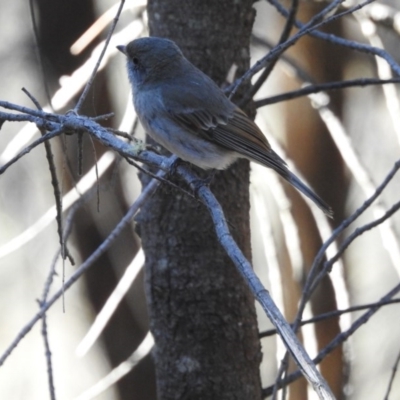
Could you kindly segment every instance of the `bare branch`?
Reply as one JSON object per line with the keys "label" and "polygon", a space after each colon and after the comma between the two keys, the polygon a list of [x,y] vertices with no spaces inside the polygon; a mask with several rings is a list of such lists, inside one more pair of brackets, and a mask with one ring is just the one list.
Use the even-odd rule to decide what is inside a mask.
{"label": "bare branch", "polygon": [[[384,50],[378,48],[342,38],[316,30],[317,26],[315,26],[306,33],[320,39],[328,41],[341,46],[368,54],[372,54],[384,59],[390,66],[396,75],[400,76],[400,66],[391,55]],[[290,12],[286,8],[282,6],[280,2],[276,0],[268,0],[268,2],[276,8],[278,12],[287,18]],[[347,14],[353,13],[357,9],[358,9],[374,0],[367,1],[355,7],[353,7],[345,12]],[[344,13],[342,13],[324,20],[325,23],[344,15]],[[302,30],[307,26],[298,21],[296,21],[296,26]]]}
{"label": "bare branch", "polygon": [[[209,190],[203,187],[198,192],[202,200],[207,203],[214,219],[218,236],[221,242],[226,249],[252,290],[254,295],[261,304],[269,317],[279,330],[284,342],[288,347],[312,385],[322,398],[333,398],[327,385],[305,352],[290,328],[273,302],[270,296],[252,270],[250,265],[231,238],[221,208]],[[126,156],[140,159],[145,162],[162,160],[163,158],[145,150],[142,146],[138,149],[132,149],[132,146],[121,141],[93,121],[77,115],[71,113],[60,117],[61,126],[68,132],[80,132],[85,131],[92,135],[106,145]],[[103,244],[83,265],[77,272],[88,268],[91,264],[105,249],[115,237],[107,239]],[[198,179],[189,173],[185,166],[178,166],[177,170],[181,171],[180,175],[191,184]],[[24,334],[10,346],[5,355],[7,357],[20,340],[31,328],[31,324],[28,324],[29,329],[23,329]],[[36,318],[40,318],[52,303],[58,298],[56,294],[42,309]],[[64,289],[68,289],[77,278],[75,273],[65,284]],[[4,355],[0,360],[0,364],[5,361]],[[223,233],[218,233],[221,229]],[[35,323],[37,319],[32,321]]]}
{"label": "bare branch", "polygon": [[116,16],[114,18],[113,23],[109,31],[101,53],[93,70],[91,76],[87,82],[83,91],[77,103],[74,108],[74,111],[78,114],[88,93],[93,84],[96,75],[106,51],[117,24],[125,2],[125,0],[121,0]]}
{"label": "bare branch", "polygon": [[232,238],[221,207],[209,189],[203,184],[198,187],[199,180],[184,166],[178,166],[177,171],[181,177],[185,179],[194,189],[207,208],[214,222],[216,232],[218,240],[224,248],[227,253],[248,285],[257,301],[259,302],[266,314],[278,331],[280,336],[304,375],[321,399],[335,399],[329,387],[303,348],[290,326],[286,321],[272,299],[270,295],[254,272],[250,264]]}
{"label": "bare branch", "polygon": [[[325,357],[337,347],[348,339],[351,335],[371,318],[381,307],[375,304],[369,311],[365,313],[354,322],[349,329],[336,336],[328,345],[324,347],[314,359],[315,364],[319,364]],[[299,370],[288,375],[285,380],[280,380],[277,384],[280,388],[288,384],[301,377],[301,373]],[[377,304],[387,301],[393,298],[396,294],[400,292],[400,285],[397,285],[387,294],[383,297],[381,299]],[[263,398],[271,395],[275,387],[271,386],[270,387],[263,389]]]}
{"label": "bare branch", "polygon": [[[235,94],[239,87],[241,85],[249,80],[259,71],[268,65],[272,61],[276,59],[284,53],[287,49],[293,45],[304,36],[330,21],[332,17],[323,20],[325,16],[345,0],[334,0],[319,13],[314,16],[308,23],[303,25],[296,21],[295,25],[300,27],[299,32],[283,43],[276,46],[264,57],[256,62],[254,66],[251,68],[240,78],[232,85],[226,89],[230,98]],[[290,14],[286,9],[280,6],[285,12],[285,17],[288,18]]]}
{"label": "bare branch", "polygon": [[392,373],[390,378],[386,394],[385,395],[384,400],[389,400],[389,396],[392,388],[393,382],[397,372],[399,363],[400,363],[400,352],[399,352],[392,369]]}
{"label": "bare branch", "polygon": [[64,132],[64,130],[61,126],[61,128],[51,131],[42,136],[24,149],[9,161],[7,163],[0,167],[0,175],[2,174],[12,165],[25,155],[27,154],[33,149],[39,145],[54,137],[58,136]]}
{"label": "bare branch", "polygon": [[[247,92],[240,101],[239,105],[242,107],[248,103],[251,99],[258,91],[262,85],[267,79],[272,71],[277,62],[280,57],[276,57],[275,59],[270,62],[255,83]],[[294,25],[295,20],[296,16],[298,10],[299,0],[292,0],[290,11],[283,30],[279,39],[278,44],[279,45],[285,42],[289,37],[291,31]]]}
{"label": "bare branch", "polygon": [[[400,168],[400,160],[395,163],[393,168],[378,187],[372,196],[364,202],[362,206],[340,224],[338,228],[335,229],[329,240],[324,243],[315,258],[305,285],[294,326],[297,329],[300,323],[302,314],[304,310],[306,302],[308,301],[312,293],[312,289],[315,289],[316,285],[316,281],[315,279],[319,270],[327,249],[349,225],[357,219],[377,198],[393,178]],[[321,275],[318,275],[318,282],[321,278]]]}
{"label": "bare branch", "polygon": [[291,91],[259,100],[254,102],[256,108],[259,108],[268,105],[284,101],[291,100],[301,97],[325,91],[338,90],[351,87],[358,87],[362,88],[368,86],[382,85],[394,83],[400,83],[400,78],[385,79],[373,78],[357,78],[359,79],[345,80],[334,82],[330,82],[319,84],[308,84],[300,89]]}
{"label": "bare branch", "polygon": [[[34,326],[43,316],[54,303],[90,268],[93,264],[110,246],[119,235],[124,228],[129,224],[134,216],[147,199],[157,188],[159,184],[158,181],[153,179],[124,216],[102,244],[93,252],[90,256],[71,276],[65,283],[62,289],[58,290],[48,301],[43,304],[40,310],[21,330],[17,336],[0,357],[0,366],[4,364],[4,363],[23,338],[29,333]],[[163,169],[167,169],[176,159],[174,155],[171,158],[164,161],[164,158],[160,157],[160,165]],[[161,177],[166,173],[162,170],[158,171]]]}
{"label": "bare branch", "polygon": [[[353,306],[346,309],[336,310],[329,312],[317,315],[309,319],[302,320],[300,326],[303,326],[309,324],[315,323],[340,316],[345,314],[370,309],[377,306],[382,307],[387,305],[391,305],[400,303],[400,299],[389,299],[391,300],[380,301],[372,303],[357,306]],[[275,329],[270,329],[260,333],[260,338],[263,338],[275,335],[278,331]]]}

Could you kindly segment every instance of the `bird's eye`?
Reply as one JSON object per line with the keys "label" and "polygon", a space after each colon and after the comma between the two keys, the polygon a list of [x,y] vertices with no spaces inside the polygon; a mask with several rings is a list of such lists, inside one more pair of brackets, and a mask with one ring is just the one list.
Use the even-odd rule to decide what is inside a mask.
{"label": "bird's eye", "polygon": [[140,64],[139,63],[139,59],[137,57],[133,57],[132,62],[136,65]]}

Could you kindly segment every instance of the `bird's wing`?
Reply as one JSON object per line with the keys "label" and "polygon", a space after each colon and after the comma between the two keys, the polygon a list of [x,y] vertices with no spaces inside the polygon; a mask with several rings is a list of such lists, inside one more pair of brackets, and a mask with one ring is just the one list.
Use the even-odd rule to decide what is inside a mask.
{"label": "bird's wing", "polygon": [[176,84],[167,84],[159,88],[165,109],[169,116],[182,125],[194,130],[207,130],[212,129],[221,124],[226,124],[232,116],[236,106],[228,99],[214,82],[204,74],[203,76],[204,82],[195,78],[188,77],[184,86]]}
{"label": "bird's wing", "polygon": [[269,143],[266,138],[256,124],[240,109],[236,108],[231,118],[224,124],[217,125],[214,129],[207,131],[212,140],[241,154],[246,157],[263,165],[272,168],[282,175],[287,176],[287,169],[286,164],[283,159],[276,154],[271,148]]}
{"label": "bird's wing", "polygon": [[201,87],[189,85],[176,91],[171,88],[165,90],[164,94],[167,98],[164,104],[170,117],[183,128],[193,133],[230,150],[237,152],[243,156],[273,169],[286,178],[288,172],[285,162],[271,148],[266,138],[256,124],[241,110],[232,103],[222,92],[218,87],[211,89],[206,97]]}
{"label": "bird's wing", "polygon": [[210,93],[205,105],[201,98],[189,85],[181,92],[181,96],[177,96],[169,91],[169,99],[164,104],[169,104],[167,111],[170,117],[184,129],[191,133],[205,138],[221,146],[236,152],[247,158],[273,169],[285,179],[317,204],[328,216],[332,217],[332,209],[298,178],[288,170],[285,161],[272,150],[269,143],[256,124],[241,110],[232,103],[219,91]]}

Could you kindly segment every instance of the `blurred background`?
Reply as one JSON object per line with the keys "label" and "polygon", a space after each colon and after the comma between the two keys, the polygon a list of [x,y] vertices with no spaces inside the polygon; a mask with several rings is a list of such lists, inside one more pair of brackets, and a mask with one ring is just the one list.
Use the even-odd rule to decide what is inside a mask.
{"label": "blurred background", "polygon": [[[294,318],[305,277],[321,244],[341,222],[358,208],[384,179],[399,156],[400,118],[397,86],[379,85],[353,88],[277,103],[259,109],[256,120],[276,149],[289,157],[290,163],[335,210],[335,218],[330,225],[294,192],[284,192],[275,175],[256,165],[252,165],[251,186],[251,213],[253,265],[290,322]],[[155,399],[155,378],[150,352],[147,312],[140,268],[143,263],[139,238],[132,223],[111,247],[46,315],[57,399]],[[35,108],[31,101],[21,90],[23,86],[46,108],[61,113],[74,107],[78,95],[90,75],[119,3],[109,0],[32,0],[36,26],[32,22],[30,2],[19,0],[2,0],[0,7],[0,100]],[[0,176],[0,354],[4,352],[22,329],[38,311],[48,275],[59,248],[53,193],[44,150],[39,146]],[[102,242],[141,192],[136,170],[87,137],[83,137],[83,173],[78,173],[77,139],[75,135],[51,141],[64,198],[65,219],[73,212],[74,220],[68,245],[78,267]],[[351,306],[376,302],[400,281],[399,214],[394,214],[390,220],[360,237],[350,246],[314,295],[304,317]],[[331,384],[347,400],[384,398],[400,347],[398,343],[400,310],[395,304],[380,310],[320,367]],[[391,77],[386,63],[369,54],[349,50],[324,41],[305,38],[285,54],[254,99],[259,100],[310,84],[366,77]],[[146,1],[127,1],[105,59],[81,113],[90,116],[114,113],[103,125],[144,137],[144,131],[136,124],[123,58],[114,47],[147,34]],[[41,324],[36,324],[0,368],[0,398],[16,400],[50,398]],[[372,6],[328,24],[325,31],[359,42],[383,48],[400,63],[399,3],[376,1]],[[264,55],[278,40],[285,21],[267,1],[254,3],[257,11],[251,55],[254,62]],[[361,315],[360,311],[304,328],[302,333],[307,350],[313,355]],[[6,122],[0,131],[0,166],[40,134],[34,126]],[[338,246],[357,227],[374,220],[399,200],[400,179],[395,177],[376,202],[338,238]],[[124,275],[127,286],[131,285],[97,339],[83,341],[96,318]],[[282,344],[273,336],[262,340],[263,352],[277,357],[265,357],[261,369],[262,386],[273,384],[284,350]],[[104,390],[95,385],[133,354],[140,360],[123,364],[130,372]],[[77,267],[58,259],[51,294],[58,290]],[[308,21],[324,5],[309,1],[301,3],[298,19]],[[267,318],[259,311],[260,332],[272,328]],[[96,175],[93,166],[98,160],[100,206],[97,202]],[[390,398],[399,397],[400,380],[395,378]],[[77,208],[78,193],[84,195]]]}

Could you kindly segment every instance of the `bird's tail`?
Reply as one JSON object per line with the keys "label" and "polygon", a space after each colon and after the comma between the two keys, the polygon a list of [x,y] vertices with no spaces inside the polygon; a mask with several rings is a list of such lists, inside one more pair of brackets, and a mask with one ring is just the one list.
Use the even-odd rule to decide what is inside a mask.
{"label": "bird's tail", "polygon": [[287,174],[281,174],[286,180],[301,192],[315,203],[328,217],[333,218],[333,212],[329,205],[328,205],[317,195],[308,187],[295,175],[291,172],[287,170]]}

